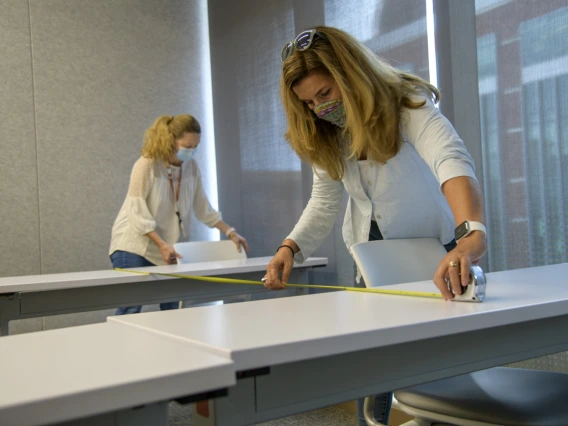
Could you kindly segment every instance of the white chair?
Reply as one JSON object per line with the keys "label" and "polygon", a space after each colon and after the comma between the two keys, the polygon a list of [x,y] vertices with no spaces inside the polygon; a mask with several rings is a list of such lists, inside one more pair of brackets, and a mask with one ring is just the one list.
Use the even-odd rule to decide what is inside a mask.
{"label": "white chair", "polygon": [[[194,241],[174,244],[175,250],[183,257],[177,259],[177,264],[183,264],[215,261],[232,260],[239,260],[248,258],[244,249],[239,252],[233,242],[229,240],[222,241]],[[233,296],[223,299],[223,303],[230,303],[250,300],[250,295],[245,295]],[[184,308],[184,304],[194,305],[193,301],[180,301],[180,308]],[[203,303],[202,300],[199,304]]]}
{"label": "white chair", "polygon": [[[524,369],[499,367],[414,386],[395,391],[393,405],[416,418],[402,426],[446,426],[450,425],[467,426],[491,426],[568,425],[568,406],[565,402],[568,395],[568,374]],[[446,251],[443,245],[436,239],[414,239],[373,241],[354,245],[351,251],[367,287],[372,287],[431,279]],[[365,418],[369,426],[383,426],[374,420],[373,411],[374,397],[367,397],[364,404]]]}
{"label": "white chair", "polygon": [[175,250],[183,257],[177,259],[178,264],[182,264],[203,262],[229,260],[238,260],[247,258],[246,252],[244,250],[238,251],[234,243],[230,240],[224,240],[222,241],[194,241],[174,244]]}
{"label": "white chair", "polygon": [[418,238],[416,239],[407,239],[374,241],[356,244],[351,248],[351,252],[367,287],[374,287],[427,280],[432,278],[441,260],[447,253],[444,247],[437,238]]}

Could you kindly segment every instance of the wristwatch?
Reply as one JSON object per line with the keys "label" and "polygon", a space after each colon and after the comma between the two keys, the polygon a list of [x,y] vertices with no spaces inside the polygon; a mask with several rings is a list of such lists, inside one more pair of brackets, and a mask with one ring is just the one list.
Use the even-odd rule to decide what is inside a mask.
{"label": "wristwatch", "polygon": [[463,238],[467,237],[469,235],[474,231],[482,231],[485,235],[487,234],[485,225],[481,222],[469,221],[465,221],[458,225],[455,229],[455,237],[456,243]]}

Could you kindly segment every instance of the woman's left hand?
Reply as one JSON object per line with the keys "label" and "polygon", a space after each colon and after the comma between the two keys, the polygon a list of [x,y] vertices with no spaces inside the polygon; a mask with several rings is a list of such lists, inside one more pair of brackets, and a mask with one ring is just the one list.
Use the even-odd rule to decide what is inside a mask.
{"label": "woman's left hand", "polygon": [[233,241],[237,248],[238,252],[241,252],[241,245],[243,249],[244,248],[245,252],[248,253],[248,245],[246,239],[240,235],[235,231],[233,231],[229,236],[229,238]]}
{"label": "woman's left hand", "polygon": [[[434,276],[434,282],[440,291],[445,300],[451,300],[457,295],[462,295],[462,288],[468,285],[470,277],[470,265],[477,265],[487,249],[487,245],[484,232],[476,231],[468,236],[460,240],[456,247],[443,258]],[[451,290],[448,289],[449,282]]]}

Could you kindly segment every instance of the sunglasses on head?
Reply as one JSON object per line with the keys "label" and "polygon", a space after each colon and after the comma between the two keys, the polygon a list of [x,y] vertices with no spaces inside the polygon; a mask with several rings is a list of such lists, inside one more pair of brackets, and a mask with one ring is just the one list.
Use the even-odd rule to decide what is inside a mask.
{"label": "sunglasses on head", "polygon": [[310,29],[302,32],[298,34],[296,38],[292,41],[285,44],[281,52],[281,58],[282,62],[283,62],[290,57],[294,50],[303,51],[308,49],[312,44],[316,36],[323,38],[325,38],[325,36],[314,29]]}

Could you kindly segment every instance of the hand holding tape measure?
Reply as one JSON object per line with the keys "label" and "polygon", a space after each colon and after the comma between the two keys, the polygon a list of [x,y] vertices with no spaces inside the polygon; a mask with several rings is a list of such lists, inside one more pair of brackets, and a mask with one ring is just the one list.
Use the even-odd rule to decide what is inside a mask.
{"label": "hand holding tape measure", "polygon": [[[482,268],[476,265],[470,265],[470,278],[467,287],[463,289],[461,295],[455,295],[453,301],[468,302],[483,302],[485,298],[486,284],[486,278]],[[448,290],[452,291],[449,282],[448,283]]]}

